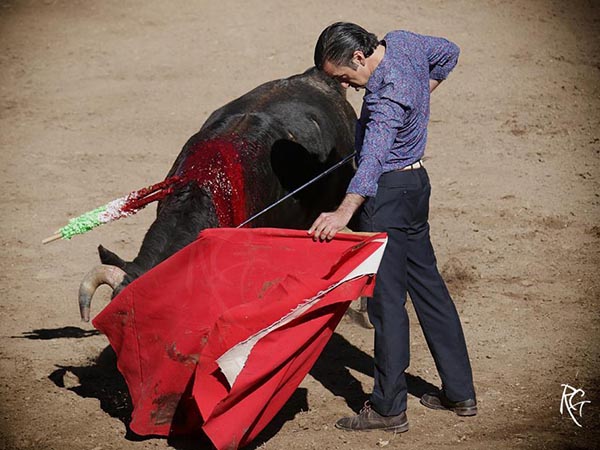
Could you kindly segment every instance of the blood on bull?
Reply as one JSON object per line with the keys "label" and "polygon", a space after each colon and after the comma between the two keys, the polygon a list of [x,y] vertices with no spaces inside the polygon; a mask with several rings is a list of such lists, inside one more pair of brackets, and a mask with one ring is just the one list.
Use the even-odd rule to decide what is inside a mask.
{"label": "blood on bull", "polygon": [[[215,227],[234,227],[332,166],[353,151],[356,115],[339,84],[313,68],[302,74],[266,83],[213,112],[198,132],[187,141],[167,175],[167,179],[177,177],[176,189],[158,203],[157,216],[144,237],[139,253],[132,261],[126,261],[102,246],[98,248],[101,264],[93,268],[82,280],[79,295],[80,312],[83,320],[89,321],[91,298],[101,284],[111,285],[114,297],[128,284],[193,241],[203,229]],[[338,205],[354,172],[352,165],[346,164],[255,219],[247,226],[307,229],[321,211],[332,210]]]}

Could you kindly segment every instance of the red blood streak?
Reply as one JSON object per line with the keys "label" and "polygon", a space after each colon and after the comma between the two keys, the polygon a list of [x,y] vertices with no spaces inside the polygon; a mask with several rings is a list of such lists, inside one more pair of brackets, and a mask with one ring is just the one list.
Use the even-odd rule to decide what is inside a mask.
{"label": "red blood streak", "polygon": [[163,199],[174,192],[178,188],[190,182],[196,182],[199,187],[207,189],[211,193],[220,227],[235,227],[246,219],[246,201],[243,170],[240,155],[240,150],[243,145],[234,135],[228,139],[223,138],[200,142],[188,149],[188,155],[177,171],[177,175],[172,176],[158,183],[131,193],[121,208],[122,212],[136,212],[151,202]]}
{"label": "red blood streak", "polygon": [[129,194],[125,203],[121,208],[121,211],[134,213],[143,208],[148,204],[154,201],[160,200],[171,194],[177,184],[181,183],[182,178],[178,176],[172,176],[159,183],[153,185],[133,192]]}
{"label": "red blood streak", "polygon": [[220,227],[233,227],[246,220],[246,202],[244,186],[244,177],[239,148],[241,144],[232,137],[228,139],[222,138],[200,142],[189,150],[189,154],[177,172],[182,178],[183,182],[195,181],[199,187],[204,187],[211,193]]}

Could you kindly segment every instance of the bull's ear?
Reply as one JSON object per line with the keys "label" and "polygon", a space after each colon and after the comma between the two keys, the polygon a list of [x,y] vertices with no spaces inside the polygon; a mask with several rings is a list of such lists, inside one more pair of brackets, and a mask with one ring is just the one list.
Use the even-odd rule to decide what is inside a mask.
{"label": "bull's ear", "polygon": [[118,267],[123,270],[125,270],[126,262],[117,255],[109,250],[100,245],[99,244],[98,249],[99,256],[102,264],[111,265]]}

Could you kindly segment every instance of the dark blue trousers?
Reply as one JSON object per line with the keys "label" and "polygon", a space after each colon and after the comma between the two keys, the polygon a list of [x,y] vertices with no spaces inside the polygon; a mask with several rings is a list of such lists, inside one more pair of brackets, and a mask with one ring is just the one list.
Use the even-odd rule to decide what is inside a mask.
{"label": "dark blue trousers", "polygon": [[375,330],[374,361],[374,387],[371,400],[374,409],[382,415],[396,415],[407,409],[407,388],[405,372],[409,365],[409,320],[405,306],[407,295],[409,293],[426,340],[440,376],[445,394],[452,402],[475,398],[471,368],[461,324],[454,303],[438,270],[434,251],[430,241],[428,218],[431,187],[426,169],[420,168],[414,170],[390,172],[380,177],[376,196],[366,200],[360,214],[360,226],[363,231],[385,231],[388,235],[388,242],[376,278],[376,285],[373,298],[368,301],[368,313]]}

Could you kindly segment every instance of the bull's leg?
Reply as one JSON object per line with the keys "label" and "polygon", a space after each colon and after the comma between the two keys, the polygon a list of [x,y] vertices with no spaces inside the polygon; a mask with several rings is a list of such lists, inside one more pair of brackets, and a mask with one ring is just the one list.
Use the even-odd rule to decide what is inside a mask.
{"label": "bull's leg", "polygon": [[369,320],[367,312],[367,305],[368,297],[360,297],[353,302],[348,309],[347,314],[351,319],[355,323],[365,328],[372,329],[373,327]]}
{"label": "bull's leg", "polygon": [[361,296],[359,300],[360,300],[359,311],[362,312],[367,312],[367,305],[368,297]]}

